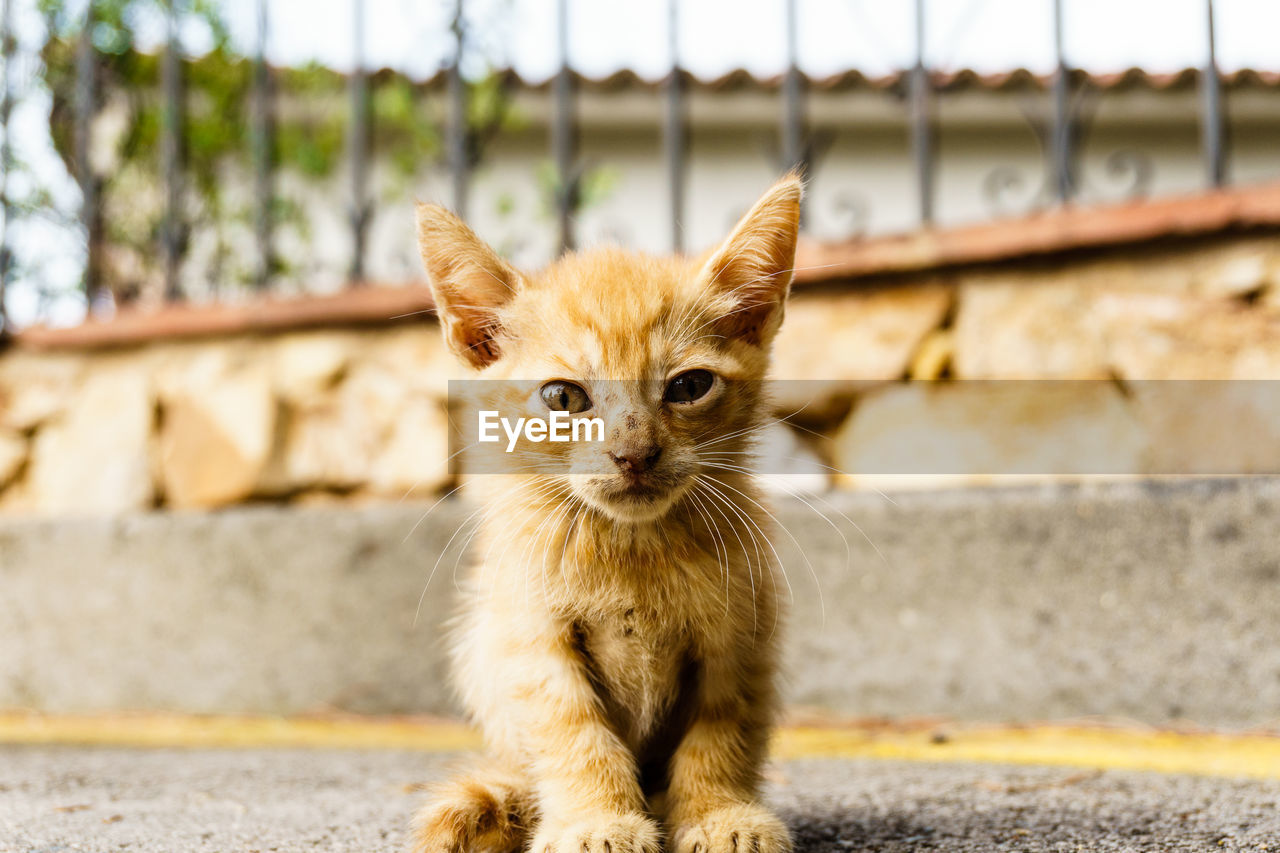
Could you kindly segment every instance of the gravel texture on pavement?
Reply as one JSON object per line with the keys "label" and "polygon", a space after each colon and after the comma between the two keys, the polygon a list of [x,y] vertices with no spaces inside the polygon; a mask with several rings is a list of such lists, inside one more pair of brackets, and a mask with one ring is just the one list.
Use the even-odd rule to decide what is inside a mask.
{"label": "gravel texture on pavement", "polygon": [[[0,746],[0,852],[49,853],[56,851],[357,851],[375,853],[406,850],[408,821],[422,796],[417,787],[446,773],[454,756],[410,751],[259,749],[199,750]],[[769,771],[769,797],[792,826],[799,851],[997,851],[1280,850],[1280,782],[1041,767],[858,760],[805,759],[778,764]]]}

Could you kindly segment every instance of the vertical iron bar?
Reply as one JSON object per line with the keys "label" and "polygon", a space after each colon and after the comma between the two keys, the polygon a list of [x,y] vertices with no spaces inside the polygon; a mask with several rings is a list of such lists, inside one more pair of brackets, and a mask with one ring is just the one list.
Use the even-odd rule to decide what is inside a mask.
{"label": "vertical iron bar", "polygon": [[182,248],[182,165],[183,155],[182,76],[178,20],[178,0],[169,0],[166,10],[167,20],[167,44],[163,62],[162,79],[165,102],[162,144],[162,159],[166,192],[166,203],[163,227],[163,242],[165,297],[169,300],[177,300],[182,296],[179,277]]}
{"label": "vertical iron bar", "polygon": [[352,115],[349,127],[348,144],[351,158],[352,180],[351,224],[353,240],[353,252],[348,278],[352,285],[361,284],[365,276],[365,258],[367,229],[370,207],[367,197],[369,122],[369,107],[368,84],[364,56],[364,0],[352,0],[354,65],[349,83]]}
{"label": "vertical iron bar", "polygon": [[1213,187],[1222,187],[1226,181],[1226,160],[1224,140],[1225,119],[1222,99],[1221,78],[1216,55],[1214,0],[1206,0],[1207,24],[1207,58],[1200,79],[1201,95],[1202,148],[1208,183]]}
{"label": "vertical iron bar", "polygon": [[934,219],[933,176],[933,128],[931,110],[931,85],[926,60],[925,0],[915,0],[916,26],[916,59],[910,79],[911,125],[912,148],[917,179],[919,214],[921,224],[925,226],[931,225]]}
{"label": "vertical iron bar", "polygon": [[455,43],[455,51],[448,75],[450,110],[450,119],[448,127],[448,159],[451,172],[453,204],[454,211],[465,220],[467,213],[469,167],[466,87],[461,68],[465,46],[464,17],[464,0],[455,0],[454,13],[451,28]]}
{"label": "vertical iron bar", "polygon": [[574,106],[574,88],[569,58],[569,0],[558,0],[559,69],[553,85],[553,118],[551,130],[551,143],[556,170],[556,198],[559,222],[559,243],[561,253],[575,248],[574,221],[578,198],[578,177],[575,171],[576,137]]}
{"label": "vertical iron bar", "polygon": [[1070,92],[1070,70],[1066,62],[1064,46],[1063,0],[1054,0],[1053,5],[1056,66],[1053,82],[1053,115],[1051,149],[1051,161],[1055,194],[1060,205],[1069,203],[1073,194],[1072,154],[1071,150],[1072,132],[1069,102]]}
{"label": "vertical iron bar", "polygon": [[254,64],[252,134],[252,142],[255,177],[255,234],[257,245],[257,259],[253,282],[258,289],[267,288],[273,269],[272,240],[273,178],[272,171],[274,127],[272,80],[266,60],[269,31],[268,0],[257,0],[257,40]]}
{"label": "vertical iron bar", "polygon": [[96,97],[97,58],[91,35],[95,22],[93,0],[87,0],[82,29],[77,43],[76,66],[75,128],[74,141],[76,170],[82,195],[81,219],[86,239],[86,256],[83,282],[87,311],[92,312],[101,296],[101,219],[98,198],[98,187],[90,159],[91,129]]}
{"label": "vertical iron bar", "polygon": [[3,57],[3,91],[0,97],[0,133],[4,134],[0,142],[0,205],[3,221],[0,225],[0,336],[10,333],[6,297],[11,265],[10,230],[12,211],[9,194],[12,157],[10,119],[12,111],[14,63],[13,59],[14,45],[12,26],[12,0],[3,0],[0,11],[0,51]]}
{"label": "vertical iron bar", "polygon": [[787,58],[788,64],[783,83],[783,115],[781,144],[784,169],[798,168],[802,170],[806,167],[804,145],[804,127],[803,80],[798,64],[798,0],[786,0],[785,11],[786,18],[785,27]]}
{"label": "vertical iron bar", "polygon": [[683,101],[683,72],[680,64],[678,0],[669,0],[668,7],[671,68],[667,86],[667,119],[664,130],[664,143],[669,183],[669,194],[671,229],[671,249],[675,254],[683,251],[683,229],[685,198],[685,174],[686,134]]}

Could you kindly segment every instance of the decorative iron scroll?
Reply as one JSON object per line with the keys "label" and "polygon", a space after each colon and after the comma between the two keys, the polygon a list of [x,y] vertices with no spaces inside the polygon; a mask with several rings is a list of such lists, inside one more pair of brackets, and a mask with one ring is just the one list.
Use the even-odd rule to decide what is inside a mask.
{"label": "decorative iron scroll", "polygon": [[[1068,106],[1067,172],[1065,181],[1071,201],[1109,202],[1145,197],[1150,191],[1156,171],[1150,154],[1132,149],[1116,149],[1103,158],[1101,176],[1086,171],[1084,156],[1101,101],[1101,91],[1089,84],[1076,90]],[[1047,208],[1058,202],[1056,189],[1060,176],[1056,174],[1051,142],[1054,130],[1052,120],[1043,115],[1041,103],[1023,103],[1019,108],[1031,129],[1042,152],[1043,170],[1037,181],[1015,166],[1003,164],[990,170],[982,179],[982,190],[988,209],[994,217],[1011,216],[1030,213]]]}
{"label": "decorative iron scroll", "polygon": [[851,240],[864,236],[869,229],[871,218],[871,209],[870,202],[864,194],[842,189],[832,200],[831,209],[837,219],[844,222],[844,227],[839,230],[838,239]]}

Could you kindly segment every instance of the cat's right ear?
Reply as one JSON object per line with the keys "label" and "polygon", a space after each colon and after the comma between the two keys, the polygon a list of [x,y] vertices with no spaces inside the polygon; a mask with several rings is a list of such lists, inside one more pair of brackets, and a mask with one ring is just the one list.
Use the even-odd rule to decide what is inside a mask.
{"label": "cat's right ear", "polygon": [[499,311],[522,284],[520,274],[502,259],[453,213],[438,205],[419,203],[416,210],[419,247],[446,342],[456,355],[474,368],[482,368],[496,361],[500,354],[497,340],[500,330]]}
{"label": "cat's right ear", "polygon": [[759,346],[768,344],[780,325],[793,273],[799,225],[802,182],[798,173],[791,172],[771,187],[740,220],[727,240],[711,256],[703,268],[702,276],[710,289],[731,296],[735,305],[716,320],[712,328],[726,338],[740,340]]}

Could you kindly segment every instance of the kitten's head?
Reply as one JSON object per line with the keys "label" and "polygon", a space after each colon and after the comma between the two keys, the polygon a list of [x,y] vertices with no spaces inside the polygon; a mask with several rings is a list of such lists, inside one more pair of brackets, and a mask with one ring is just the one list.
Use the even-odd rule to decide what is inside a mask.
{"label": "kitten's head", "polygon": [[419,241],[446,340],[453,352],[476,372],[484,393],[482,405],[508,417],[548,417],[552,409],[604,421],[603,441],[521,442],[510,460],[512,471],[532,470],[561,479],[578,499],[618,520],[639,521],[662,517],[691,487],[700,473],[726,472],[745,465],[752,432],[763,423],[760,387],[768,366],[769,348],[781,322],[794,264],[802,182],[791,174],[768,190],[717,249],[702,259],[656,258],[609,248],[568,255],[536,274],[525,275],[504,262],[463,223],[442,207],[418,206]]}

